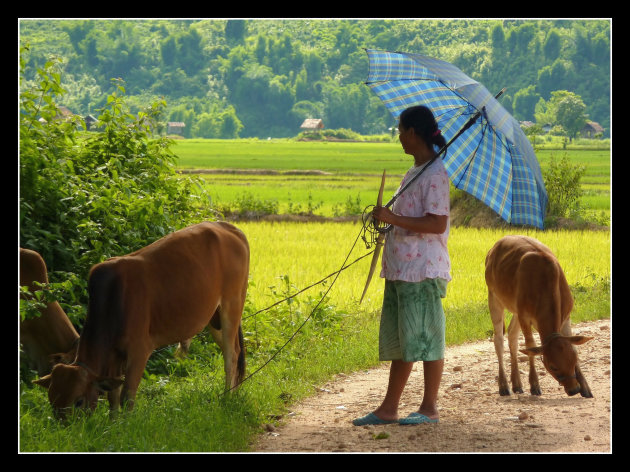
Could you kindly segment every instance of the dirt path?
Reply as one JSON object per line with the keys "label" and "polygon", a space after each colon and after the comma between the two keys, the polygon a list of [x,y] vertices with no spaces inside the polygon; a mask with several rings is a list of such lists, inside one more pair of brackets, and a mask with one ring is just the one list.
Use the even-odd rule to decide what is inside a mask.
{"label": "dirt path", "polygon": [[[596,337],[591,341],[577,348],[583,371],[595,398],[568,397],[556,381],[544,370],[542,362],[538,360],[540,382],[543,393],[540,397],[525,394],[500,397],[496,380],[498,368],[492,340],[447,348],[444,373],[439,398],[440,424],[407,426],[393,425],[354,427],[351,420],[372,411],[380,404],[388,379],[388,363],[368,371],[362,371],[348,375],[340,374],[332,381],[318,389],[315,395],[296,405],[294,410],[283,418],[278,426],[267,425],[253,449],[260,452],[547,452],[611,452],[611,380],[612,375],[610,319],[574,325],[573,333]],[[422,366],[416,363],[401,402],[401,416],[417,410],[422,390]],[[521,373],[525,392],[529,391],[526,358],[521,362]],[[506,369],[510,368],[506,343]]]}

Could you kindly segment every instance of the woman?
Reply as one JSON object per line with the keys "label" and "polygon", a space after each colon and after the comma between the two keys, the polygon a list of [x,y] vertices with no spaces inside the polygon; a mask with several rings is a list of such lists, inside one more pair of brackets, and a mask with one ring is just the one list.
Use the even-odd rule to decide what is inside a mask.
{"label": "woman", "polygon": [[[393,225],[392,231],[387,234],[383,253],[381,277],[386,278],[379,337],[379,359],[392,361],[387,392],[382,403],[375,411],[353,421],[355,425],[399,423],[404,424],[438,423],[437,399],[444,363],[445,325],[441,299],[445,297],[447,282],[451,280],[447,242],[449,230],[449,180],[441,159],[430,162],[436,155],[436,151],[446,144],[431,111],[422,105],[406,109],[399,117],[399,136],[404,152],[414,157],[414,166],[403,178],[401,188],[418,173],[423,172],[398,198],[391,209],[379,206],[372,211],[377,220]],[[398,405],[415,361],[423,361],[424,375],[424,397],[419,409],[405,418],[398,420]]]}

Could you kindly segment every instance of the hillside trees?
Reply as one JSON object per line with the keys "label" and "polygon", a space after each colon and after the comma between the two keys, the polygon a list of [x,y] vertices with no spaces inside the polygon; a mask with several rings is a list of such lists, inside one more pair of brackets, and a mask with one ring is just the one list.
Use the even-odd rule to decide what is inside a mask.
{"label": "hillside trees", "polygon": [[[24,21],[21,33],[24,39],[37,38],[38,47],[48,47],[65,58],[65,80],[85,81],[86,76],[92,77],[100,91],[80,99],[66,95],[66,99],[80,108],[72,111],[85,115],[89,110],[103,106],[106,95],[111,92],[110,79],[119,77],[125,80],[128,95],[152,94],[167,101],[168,113],[193,98],[203,102],[192,118],[215,109],[226,113],[231,105],[243,126],[240,136],[294,136],[299,129],[299,120],[308,109],[319,112],[328,128],[342,121],[338,111],[353,121],[340,125],[364,133],[380,133],[390,127],[393,121],[379,101],[369,100],[367,105],[360,105],[364,120],[355,119],[345,108],[357,105],[357,97],[351,85],[362,87],[367,74],[367,62],[363,47],[422,53],[452,62],[493,92],[508,87],[500,102],[522,120],[534,120],[532,104],[537,95],[547,102],[555,90],[568,90],[582,97],[589,118],[608,129],[610,121],[610,22],[583,20],[311,20],[80,20]],[[47,59],[48,51],[32,51],[33,63],[25,72],[29,80]],[[72,93],[81,93],[79,86],[69,87]],[[188,129],[192,136],[194,122]]]}

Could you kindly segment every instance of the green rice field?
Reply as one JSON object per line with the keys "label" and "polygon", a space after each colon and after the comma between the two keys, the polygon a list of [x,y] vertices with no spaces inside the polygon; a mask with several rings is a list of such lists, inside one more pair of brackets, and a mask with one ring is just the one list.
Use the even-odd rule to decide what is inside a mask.
{"label": "green rice field", "polygon": [[[356,214],[373,201],[383,170],[387,171],[385,201],[396,191],[402,175],[412,166],[411,157],[403,154],[399,143],[331,142],[301,142],[286,140],[180,140],[172,149],[179,158],[178,168],[185,172],[203,171],[202,178],[215,205],[230,205],[241,197],[276,204],[278,213],[308,213],[329,217],[349,213]],[[566,154],[572,163],[586,165],[586,171],[581,181],[584,192],[580,205],[588,211],[610,215],[611,177],[610,150],[539,150],[537,154],[543,170],[552,156],[560,158]]]}
{"label": "green rice field", "polygon": [[[267,307],[274,299],[269,287],[281,285],[281,277],[286,276],[299,289],[305,287],[340,268],[362,227],[357,223],[314,222],[306,223],[241,222],[236,224],[247,234],[251,247],[251,264],[250,277],[254,283],[249,290],[250,301],[257,307]],[[487,306],[487,292],[484,276],[484,265],[487,252],[501,236],[515,233],[509,229],[484,229],[459,227],[451,229],[449,240],[452,279],[444,303],[447,320],[447,344],[454,344],[483,338],[492,327]],[[547,231],[529,230],[519,232],[535,238],[551,248],[557,256],[574,291],[576,302],[572,318],[575,322],[608,317],[610,307],[606,293],[610,278],[610,233],[602,231]],[[341,273],[330,293],[333,305],[350,316],[380,313],[384,282],[376,272],[362,305],[358,304],[365,282],[372,256],[361,260]],[[360,240],[350,256],[349,263],[369,251]],[[322,288],[312,288],[314,296]]]}

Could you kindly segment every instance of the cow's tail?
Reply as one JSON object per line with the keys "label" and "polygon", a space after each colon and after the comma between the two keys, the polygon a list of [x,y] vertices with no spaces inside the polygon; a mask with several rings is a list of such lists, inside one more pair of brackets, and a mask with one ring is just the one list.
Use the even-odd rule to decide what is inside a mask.
{"label": "cow's tail", "polygon": [[243,380],[245,376],[246,361],[245,358],[245,346],[243,334],[241,325],[239,324],[238,332],[240,351],[237,362],[238,378],[237,384],[240,384]]}

